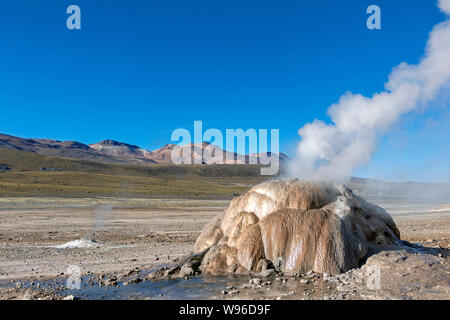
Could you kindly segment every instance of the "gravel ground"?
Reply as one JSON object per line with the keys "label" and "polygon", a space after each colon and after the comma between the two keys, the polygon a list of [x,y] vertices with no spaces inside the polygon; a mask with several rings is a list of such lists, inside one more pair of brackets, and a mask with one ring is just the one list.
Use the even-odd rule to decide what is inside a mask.
{"label": "gravel ground", "polygon": [[[24,288],[19,285],[23,282],[35,282],[66,277],[69,265],[79,267],[82,274],[96,276],[118,274],[137,268],[143,270],[170,263],[191,252],[196,238],[205,224],[226,207],[205,202],[204,206],[177,208],[158,207],[118,209],[105,205],[95,208],[62,208],[4,209],[0,211],[0,282],[11,284],[7,287],[0,287],[0,299],[63,299],[57,288]],[[399,228],[403,239],[418,244],[422,249],[414,249],[385,251],[371,256],[363,267],[335,276],[309,274],[286,277],[278,275],[258,280],[244,279],[230,281],[231,285],[218,298],[227,299],[449,299],[450,277],[449,253],[450,235],[450,206],[442,203],[417,204],[372,199],[390,212]],[[370,289],[366,285],[370,274],[369,266],[380,267],[380,288]],[[84,248],[55,248],[71,241],[81,239],[93,240],[81,242],[88,246]]]}

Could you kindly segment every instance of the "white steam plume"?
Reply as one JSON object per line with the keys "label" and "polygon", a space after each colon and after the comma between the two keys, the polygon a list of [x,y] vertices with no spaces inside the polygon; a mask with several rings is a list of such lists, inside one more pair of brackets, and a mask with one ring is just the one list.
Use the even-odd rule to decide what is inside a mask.
{"label": "white steam plume", "polygon": [[438,6],[442,12],[448,15],[450,15],[450,0],[439,0],[438,2]]}
{"label": "white steam plume", "polygon": [[438,5],[441,11],[447,15],[447,20],[435,26],[429,36],[424,56],[418,65],[411,65],[402,63],[392,70],[384,92],[378,93],[369,98],[361,95],[348,93],[342,96],[337,104],[332,105],[327,112],[334,124],[327,124],[317,119],[301,128],[298,133],[302,138],[297,150],[297,159],[291,163],[291,174],[304,180],[337,180],[347,178],[357,168],[369,160],[375,148],[375,140],[382,134],[398,119],[403,115],[418,108],[434,99],[440,90],[450,84],[450,7],[450,0],[439,0]]}

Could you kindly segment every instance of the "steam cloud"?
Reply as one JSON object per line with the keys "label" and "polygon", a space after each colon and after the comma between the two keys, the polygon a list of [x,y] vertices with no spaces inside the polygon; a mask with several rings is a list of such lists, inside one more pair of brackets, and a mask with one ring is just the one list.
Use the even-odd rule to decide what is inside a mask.
{"label": "steam cloud", "polygon": [[301,128],[298,133],[302,138],[297,150],[297,159],[291,163],[291,174],[305,180],[338,180],[347,178],[357,168],[368,161],[374,151],[377,137],[386,132],[393,123],[403,115],[427,104],[434,99],[441,89],[450,84],[450,0],[439,0],[437,4],[441,11],[446,14],[447,20],[435,26],[429,36],[424,56],[418,65],[411,65],[403,62],[392,70],[384,92],[374,94],[371,98],[356,94],[347,93],[342,96],[337,104],[332,105],[327,112],[334,124],[327,124],[317,119]]}
{"label": "steam cloud", "polygon": [[112,205],[110,204],[106,204],[97,208],[94,212],[94,216],[95,222],[92,230],[89,231],[85,237],[85,238],[89,240],[93,240],[94,232],[98,231],[99,228],[103,227],[106,217],[112,210]]}

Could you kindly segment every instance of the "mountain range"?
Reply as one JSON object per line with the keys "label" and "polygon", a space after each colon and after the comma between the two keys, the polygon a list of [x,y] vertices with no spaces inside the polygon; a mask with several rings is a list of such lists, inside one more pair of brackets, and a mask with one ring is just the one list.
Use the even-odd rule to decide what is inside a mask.
{"label": "mountain range", "polygon": [[[172,163],[171,157],[171,153],[176,144],[167,144],[160,148],[153,151],[147,150],[138,146],[112,140],[106,140],[93,144],[88,145],[75,141],[63,141],[47,139],[22,138],[4,134],[0,134],[0,148],[29,152],[43,155],[78,159],[111,163]],[[225,151],[216,146],[204,142],[200,144],[190,144],[192,163],[207,163],[204,158],[202,151],[211,146],[216,150],[215,152],[222,150],[225,164],[243,164],[250,163],[250,159],[260,164],[262,154],[254,153],[243,156]],[[280,152],[279,157],[281,164],[285,162],[290,158],[284,154]],[[230,161],[226,159],[235,159]]]}

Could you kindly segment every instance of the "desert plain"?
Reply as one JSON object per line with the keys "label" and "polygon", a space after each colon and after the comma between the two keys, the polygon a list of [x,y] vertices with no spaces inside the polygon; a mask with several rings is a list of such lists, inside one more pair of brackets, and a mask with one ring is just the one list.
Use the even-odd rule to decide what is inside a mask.
{"label": "desert plain", "polygon": [[[371,255],[360,267],[338,275],[316,274],[312,273],[289,276],[282,275],[213,277],[200,275],[174,280],[151,280],[145,277],[153,269],[173,264],[192,253],[196,239],[205,225],[219,213],[226,209],[230,201],[225,199],[176,199],[101,197],[96,198],[20,197],[0,198],[0,299],[189,299],[193,298],[252,299],[450,299],[450,200],[444,196],[436,198],[411,196],[361,189],[356,183],[353,188],[368,200],[384,208],[390,213],[401,233],[401,239],[414,244],[409,249],[384,251]],[[73,274],[73,266],[80,269],[81,290],[68,289],[67,281]],[[369,286],[371,266],[379,268],[379,286]]]}

